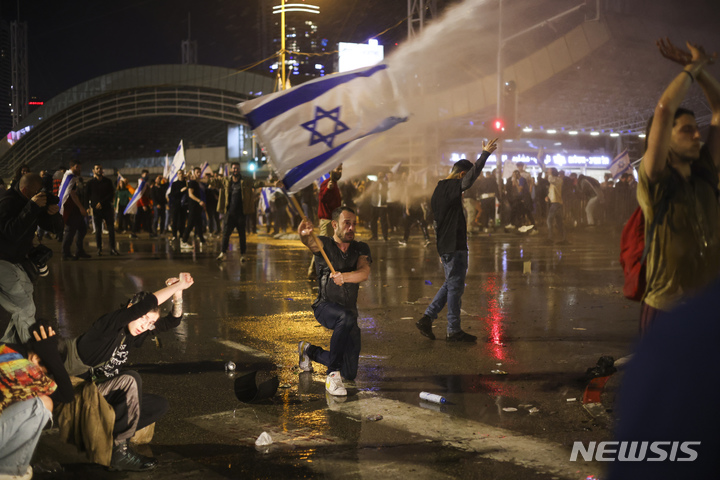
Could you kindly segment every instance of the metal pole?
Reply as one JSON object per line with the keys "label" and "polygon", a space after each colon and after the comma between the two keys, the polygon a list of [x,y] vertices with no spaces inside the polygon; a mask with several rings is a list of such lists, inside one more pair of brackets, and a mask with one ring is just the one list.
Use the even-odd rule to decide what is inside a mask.
{"label": "metal pole", "polygon": [[[499,0],[498,21],[498,42],[497,65],[497,93],[496,118],[500,118],[501,114],[502,88],[502,50],[503,46],[502,31],[502,14],[503,0]],[[504,195],[502,153],[502,140],[499,140],[497,149],[495,153],[496,157],[496,179],[498,187],[499,215],[501,221],[501,225],[504,225],[503,220],[503,199]]]}
{"label": "metal pole", "polygon": [[281,0],[281,55],[280,59],[281,79],[282,83],[279,90],[281,91],[285,89],[286,83],[285,61],[286,49],[285,19],[285,0]]}

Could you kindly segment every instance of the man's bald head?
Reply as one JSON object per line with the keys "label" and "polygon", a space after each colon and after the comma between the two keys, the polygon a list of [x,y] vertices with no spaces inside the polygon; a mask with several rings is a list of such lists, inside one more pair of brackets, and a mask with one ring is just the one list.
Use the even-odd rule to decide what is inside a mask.
{"label": "man's bald head", "polygon": [[33,190],[39,191],[42,185],[42,180],[39,174],[35,173],[27,173],[22,176],[19,182],[19,188],[21,191],[25,188],[29,188]]}

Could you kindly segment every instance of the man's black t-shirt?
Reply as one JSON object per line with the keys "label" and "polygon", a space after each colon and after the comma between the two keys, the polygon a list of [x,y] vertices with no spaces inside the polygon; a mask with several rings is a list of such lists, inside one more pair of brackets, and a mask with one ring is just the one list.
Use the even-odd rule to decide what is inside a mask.
{"label": "man's black t-shirt", "polygon": [[[190,180],[187,185],[188,191],[192,190],[194,196],[198,198],[203,201],[205,201],[205,191],[198,181],[194,180]],[[189,197],[188,201],[190,208],[201,208],[198,202]]]}
{"label": "man's black t-shirt", "polygon": [[108,178],[103,176],[99,179],[96,177],[91,178],[86,185],[86,194],[91,208],[95,208],[98,203],[102,206],[103,209],[109,209],[112,203],[115,191],[115,188],[112,181]]}
{"label": "man's black t-shirt", "polygon": [[[357,298],[359,289],[359,283],[346,283],[340,286],[335,284],[330,277],[331,272],[320,252],[316,252],[316,267],[318,275],[318,283],[319,287],[317,300],[313,303],[313,308],[322,302],[330,302],[338,304],[356,311]],[[369,247],[365,242],[351,241],[346,253],[341,250],[333,239],[325,236],[318,236],[331,263],[337,272],[351,272],[356,270],[358,261],[361,256],[367,256],[368,264],[373,263]]]}
{"label": "man's black t-shirt", "polygon": [[181,181],[177,180],[172,183],[169,196],[171,205],[174,206],[180,206],[182,198],[185,192],[180,191],[187,186],[187,181],[183,180]]}
{"label": "man's black t-shirt", "polygon": [[[121,308],[115,311],[104,315],[97,320],[88,331],[81,335],[77,341],[77,351],[81,361],[86,365],[94,367],[106,362],[103,366],[95,370],[97,376],[111,378],[119,373],[119,369],[127,360],[129,347],[140,347],[147,336],[151,335],[155,331],[165,331],[180,325],[181,317],[173,317],[171,312],[164,318],[160,318],[155,324],[155,330],[146,331],[136,336],[131,335],[127,327],[130,322],[141,317],[158,306],[157,299],[154,295],[148,295],[138,303],[128,308]],[[90,373],[80,376],[89,378]]]}
{"label": "man's black t-shirt", "polygon": [[230,181],[230,187],[229,191],[230,197],[228,200],[228,213],[235,215],[243,214],[242,180],[241,177],[236,183],[231,176]]}

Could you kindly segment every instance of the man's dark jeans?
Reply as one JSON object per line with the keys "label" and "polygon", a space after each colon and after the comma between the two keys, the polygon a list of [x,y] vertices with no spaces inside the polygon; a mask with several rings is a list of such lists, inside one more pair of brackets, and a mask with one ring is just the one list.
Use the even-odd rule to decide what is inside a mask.
{"label": "man's dark jeans", "polygon": [[315,317],[320,324],[333,331],[330,344],[330,350],[328,351],[316,346],[309,347],[307,352],[310,359],[328,367],[328,373],[334,371],[340,371],[342,377],[348,380],[354,380],[357,375],[361,343],[360,330],[357,323],[357,313],[353,310],[331,302],[321,302],[314,309]]}

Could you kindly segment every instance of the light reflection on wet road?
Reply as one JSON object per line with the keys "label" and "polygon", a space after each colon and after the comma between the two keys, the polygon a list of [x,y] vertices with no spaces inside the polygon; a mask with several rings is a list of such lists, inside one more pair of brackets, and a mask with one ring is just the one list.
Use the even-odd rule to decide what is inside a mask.
{"label": "light reflection on wet road", "polygon": [[[359,375],[350,392],[368,392],[456,417],[505,428],[567,444],[575,440],[603,439],[610,434],[604,429],[592,428],[578,405],[569,406],[567,398],[581,396],[583,385],[577,380],[603,353],[619,357],[628,353],[636,330],[636,310],[621,297],[617,248],[608,248],[607,238],[577,232],[572,245],[561,248],[545,246],[539,238],[507,235],[477,236],[470,239],[470,265],[463,302],[462,328],[480,337],[477,345],[451,345],[444,342],[445,320],[442,315],[435,324],[436,342],[421,337],[413,325],[442,283],[442,268],[434,247],[422,248],[414,238],[405,249],[392,242],[370,242],[374,262],[370,279],[361,286],[358,303],[363,344]],[[184,296],[188,314],[178,330],[163,335],[163,349],[148,345],[130,355],[142,368],[149,389],[182,401],[183,408],[175,408],[159,426],[154,444],[192,443],[183,433],[183,419],[238,409],[231,391],[231,380],[211,367],[232,358],[241,369],[259,369],[264,376],[278,375],[282,386],[272,409],[284,432],[293,424],[321,437],[355,438],[351,422],[328,410],[323,393],[324,367],[318,364],[304,393],[297,371],[297,342],[304,340],[327,347],[331,333],[318,325],[309,309],[317,290],[304,277],[311,256],[297,240],[251,240],[247,262],[241,264],[236,253],[237,239],[233,239],[228,262],[216,263],[217,245],[213,241],[190,252],[181,252],[165,239],[130,241],[122,235],[119,249],[127,254],[117,259],[105,257],[76,262],[52,261],[50,279],[42,279],[35,289],[39,317],[58,322],[60,335],[75,336],[85,330],[97,317],[116,307],[137,289],[158,290],[164,279],[181,271],[191,271],[196,283]],[[418,392],[429,391],[448,397],[449,405],[420,404]],[[227,346],[234,342],[268,354],[269,358],[257,358]],[[541,411],[530,416],[524,409],[509,415],[502,408],[532,405]],[[311,449],[292,459],[306,461],[323,454]],[[188,363],[188,374],[170,369],[171,364]],[[205,366],[211,370],[192,372],[192,363],[213,362]],[[181,391],[189,386],[196,394],[189,398]],[[610,245],[618,245],[617,232],[611,233]],[[524,273],[525,262],[531,262],[531,273]]]}

